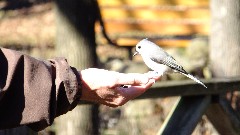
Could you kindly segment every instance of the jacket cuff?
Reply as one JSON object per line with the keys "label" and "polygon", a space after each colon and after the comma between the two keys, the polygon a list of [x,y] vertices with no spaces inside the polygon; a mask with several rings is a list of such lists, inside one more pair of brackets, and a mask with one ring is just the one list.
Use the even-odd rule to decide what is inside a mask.
{"label": "jacket cuff", "polygon": [[55,78],[56,94],[57,106],[56,115],[58,116],[64,114],[70,110],[71,110],[76,106],[80,99],[81,93],[81,86],[80,75],[76,69],[72,67],[70,67],[65,58],[56,58],[52,60],[49,61],[54,65],[56,71],[55,72],[56,80]]}

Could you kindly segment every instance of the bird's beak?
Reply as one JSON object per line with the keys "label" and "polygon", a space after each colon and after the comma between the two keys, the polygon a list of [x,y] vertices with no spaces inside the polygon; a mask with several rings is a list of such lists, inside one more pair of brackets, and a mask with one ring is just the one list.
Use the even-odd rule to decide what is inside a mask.
{"label": "bird's beak", "polygon": [[136,51],[133,55],[134,56],[138,55],[140,53]]}

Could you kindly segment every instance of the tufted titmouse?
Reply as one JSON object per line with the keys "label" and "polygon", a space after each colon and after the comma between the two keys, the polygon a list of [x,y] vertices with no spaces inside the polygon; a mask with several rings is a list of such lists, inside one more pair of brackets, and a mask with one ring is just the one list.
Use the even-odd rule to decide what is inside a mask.
{"label": "tufted titmouse", "polygon": [[156,72],[157,74],[162,76],[163,75],[166,73],[177,72],[182,74],[193,80],[207,88],[203,83],[192,75],[186,72],[181,65],[178,64],[175,59],[166,52],[160,47],[154,43],[146,39],[142,39],[136,46],[136,51],[133,56],[139,54],[141,55],[143,60],[148,67]]}

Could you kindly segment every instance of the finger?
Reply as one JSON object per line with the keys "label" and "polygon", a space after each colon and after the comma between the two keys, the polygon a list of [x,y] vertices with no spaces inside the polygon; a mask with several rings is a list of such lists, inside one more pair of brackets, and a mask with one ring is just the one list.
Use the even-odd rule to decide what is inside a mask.
{"label": "finger", "polygon": [[150,78],[145,74],[132,73],[126,74],[121,74],[123,73],[119,74],[118,79],[117,77],[117,82],[115,82],[119,85],[135,85],[144,84],[148,83],[148,82]]}
{"label": "finger", "polygon": [[155,81],[154,79],[150,79],[147,83],[148,84],[135,86],[131,86],[128,88],[123,88],[119,87],[118,90],[121,90],[128,99],[129,97],[129,100],[134,98],[142,94],[147,90],[153,85]]}

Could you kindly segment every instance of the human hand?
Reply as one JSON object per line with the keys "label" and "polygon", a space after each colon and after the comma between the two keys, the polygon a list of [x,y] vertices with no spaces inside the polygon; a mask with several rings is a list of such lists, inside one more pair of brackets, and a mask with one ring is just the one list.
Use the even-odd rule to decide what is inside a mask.
{"label": "human hand", "polygon": [[[83,70],[79,73],[81,74],[82,86],[82,95],[81,99],[83,100],[90,101],[103,104],[111,107],[115,107],[120,106],[124,104],[130,100],[135,98],[143,93],[152,86],[155,82],[155,81],[160,79],[160,77],[150,77],[148,73],[145,74],[133,73],[126,74],[102,69],[90,68],[88,69]],[[123,85],[127,85],[129,87],[122,87]]]}

